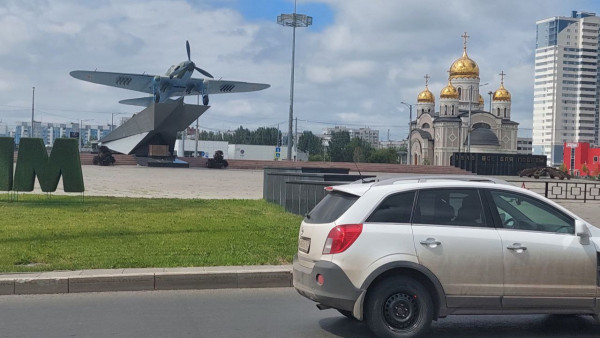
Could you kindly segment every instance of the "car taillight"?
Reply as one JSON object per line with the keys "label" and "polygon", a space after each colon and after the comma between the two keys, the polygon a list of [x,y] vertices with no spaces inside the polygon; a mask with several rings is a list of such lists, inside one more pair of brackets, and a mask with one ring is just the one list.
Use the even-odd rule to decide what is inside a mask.
{"label": "car taillight", "polygon": [[326,240],[325,245],[323,250],[323,254],[334,254],[343,252],[354,243],[361,233],[363,225],[361,224],[350,224],[346,225],[340,225],[335,227],[330,231]]}

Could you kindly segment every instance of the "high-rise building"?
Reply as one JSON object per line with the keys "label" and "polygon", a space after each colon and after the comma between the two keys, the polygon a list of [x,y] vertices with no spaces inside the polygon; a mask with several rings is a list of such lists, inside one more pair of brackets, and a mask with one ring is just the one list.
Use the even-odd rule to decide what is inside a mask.
{"label": "high-rise building", "polygon": [[563,142],[587,142],[598,145],[599,139],[599,96],[600,84],[598,77],[600,70],[598,60],[599,56],[599,38],[600,18],[594,13],[573,11],[571,17],[553,17],[536,22],[537,28],[535,60],[534,106],[533,123],[533,154],[548,156],[548,165],[559,165],[563,160]]}

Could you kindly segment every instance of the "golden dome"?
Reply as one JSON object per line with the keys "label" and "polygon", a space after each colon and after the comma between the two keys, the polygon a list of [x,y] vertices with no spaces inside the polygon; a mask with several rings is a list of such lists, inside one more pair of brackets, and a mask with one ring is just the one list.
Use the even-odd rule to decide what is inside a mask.
{"label": "golden dome", "polygon": [[480,105],[483,105],[484,104],[484,100],[482,96],[480,95],[482,94],[479,94],[479,98],[478,101]]}
{"label": "golden dome", "polygon": [[441,93],[440,94],[440,98],[445,98],[458,99],[459,97],[458,91],[457,90],[452,84],[450,80],[449,79],[448,85],[442,89]]}
{"label": "golden dome", "polygon": [[424,102],[435,103],[435,99],[433,93],[429,90],[427,86],[426,87],[418,96],[417,101],[418,102]]}
{"label": "golden dome", "polygon": [[496,91],[494,92],[493,97],[493,101],[511,101],[511,94],[504,88],[503,83],[502,81],[501,84],[500,88]]}
{"label": "golden dome", "polygon": [[479,68],[476,62],[469,58],[466,51],[466,47],[465,46],[462,57],[454,61],[450,68],[450,79],[461,78],[479,78]]}

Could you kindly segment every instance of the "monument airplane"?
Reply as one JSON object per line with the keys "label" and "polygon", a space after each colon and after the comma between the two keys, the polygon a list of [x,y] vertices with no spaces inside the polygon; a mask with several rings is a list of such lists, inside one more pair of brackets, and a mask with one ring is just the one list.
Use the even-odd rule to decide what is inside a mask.
{"label": "monument airplane", "polygon": [[[209,94],[233,93],[259,91],[270,87],[270,84],[241,82],[237,81],[217,80],[208,72],[196,66],[190,57],[190,43],[186,40],[186,45],[188,60],[170,67],[164,76],[159,75],[137,74],[106,72],[77,70],[70,72],[71,76],[84,81],[142,92],[153,95],[145,97],[122,100],[118,103],[148,107],[152,103],[175,102],[171,97],[180,97],[190,95],[202,95],[204,105],[209,105]],[[207,77],[205,78],[191,78],[195,70]]]}

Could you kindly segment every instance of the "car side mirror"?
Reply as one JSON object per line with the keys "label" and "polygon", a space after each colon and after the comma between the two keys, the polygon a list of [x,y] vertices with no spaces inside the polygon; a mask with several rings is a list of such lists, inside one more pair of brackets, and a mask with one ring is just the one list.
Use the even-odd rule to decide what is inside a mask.
{"label": "car side mirror", "polygon": [[591,235],[587,226],[583,221],[579,220],[575,220],[575,233],[579,238],[580,243],[583,245],[589,245],[590,242],[589,239]]}

